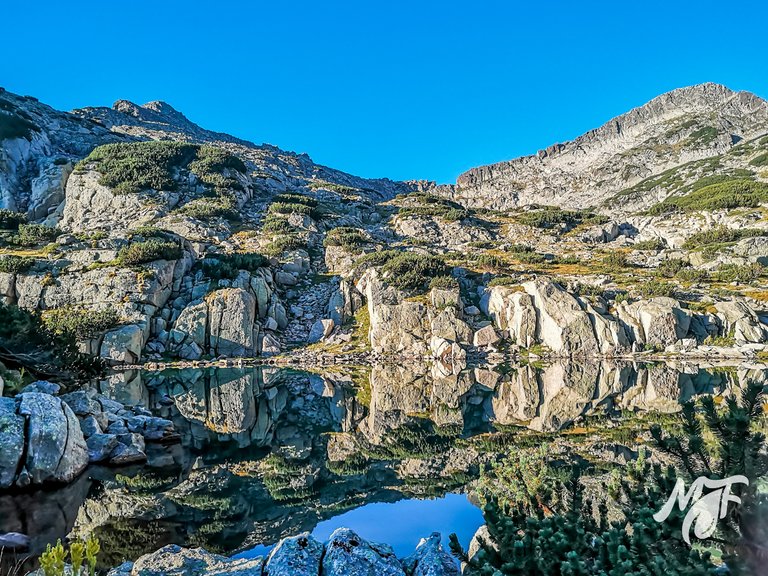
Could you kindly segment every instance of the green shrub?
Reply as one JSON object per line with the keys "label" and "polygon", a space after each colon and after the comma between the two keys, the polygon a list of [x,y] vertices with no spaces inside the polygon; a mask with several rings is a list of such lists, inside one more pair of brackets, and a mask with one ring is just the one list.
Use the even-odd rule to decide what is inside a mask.
{"label": "green shrub", "polygon": [[432,289],[436,288],[441,289],[453,289],[459,286],[457,279],[451,276],[445,275],[435,277],[430,281],[429,288]]}
{"label": "green shrub", "polygon": [[315,208],[318,204],[317,200],[309,196],[298,193],[282,193],[277,195],[273,198],[273,202],[288,204],[298,204]]}
{"label": "green shrub", "polygon": [[657,275],[670,278],[674,277],[682,270],[690,266],[688,262],[681,259],[673,258],[671,259],[666,259],[661,262],[656,270]]}
{"label": "green shrub", "polygon": [[34,265],[36,261],[32,258],[20,257],[8,255],[9,256],[0,256],[0,272],[14,274],[24,272]]}
{"label": "green shrub", "polygon": [[[528,264],[540,264],[548,261],[547,257],[542,254],[530,251],[528,252],[523,252],[515,253],[514,257],[518,262]],[[502,263],[496,266],[497,267],[504,264]]]}
{"label": "green shrub", "polygon": [[591,211],[577,211],[565,210],[558,207],[550,206],[545,206],[540,208],[534,209],[517,216],[517,221],[526,225],[539,228],[552,228],[559,224],[564,224],[569,228],[581,224],[595,225],[607,222],[609,218]]}
{"label": "green shrub", "polygon": [[436,277],[448,275],[449,271],[445,263],[438,257],[410,252],[400,254],[389,260],[382,267],[382,273],[388,284],[403,290],[415,290],[427,287],[431,280]]}
{"label": "green shrub", "polygon": [[643,240],[645,241],[635,242],[632,246],[632,250],[643,251],[657,251],[666,248],[666,244],[663,239],[659,238],[652,238],[654,239]]}
{"label": "green shrub", "polygon": [[722,264],[714,273],[716,280],[720,282],[731,282],[750,283],[765,275],[766,270],[765,267],[757,263],[753,263],[744,265],[728,264]]}
{"label": "green shrub", "polygon": [[647,280],[636,289],[640,295],[647,297],[655,297],[659,296],[674,297],[676,290],[675,285],[667,282],[656,280]]}
{"label": "green shrub", "polygon": [[19,244],[25,246],[31,246],[43,243],[47,243],[55,239],[59,234],[59,230],[54,228],[39,224],[19,224],[18,233],[14,240]]}
{"label": "green shrub", "polygon": [[[477,266],[481,268],[496,269],[502,269],[506,267],[506,262],[500,257],[496,255],[488,253],[481,253],[483,252],[470,255],[471,261]],[[530,255],[523,252],[520,256],[524,257]]]}
{"label": "green shrub", "polygon": [[77,164],[76,170],[83,170],[93,166],[101,175],[99,181],[102,185],[110,187],[118,194],[135,193],[150,189],[161,190],[176,190],[175,171],[179,168],[187,165],[194,159],[198,146],[183,143],[150,141],[151,142],[119,143],[102,145],[94,149],[89,156]]}
{"label": "green shrub", "polygon": [[38,132],[39,128],[31,121],[16,114],[9,114],[4,112],[0,112],[0,142],[7,139],[12,139],[21,138],[30,139],[33,132]]}
{"label": "green shrub", "polygon": [[222,171],[229,169],[245,173],[246,169],[242,161],[225,151],[213,146],[161,141],[119,143],[102,145],[93,150],[90,155],[76,165],[76,170],[81,171],[92,167],[101,174],[99,181],[102,185],[110,187],[117,194],[137,193],[148,189],[173,191],[177,189],[177,171],[182,168],[189,168],[202,182],[218,192],[225,188],[237,188],[241,185],[235,178],[224,176]]}
{"label": "green shrub", "polygon": [[718,132],[717,128],[710,126],[704,126],[693,132],[687,139],[687,145],[697,145],[699,146],[707,144],[713,141],[717,138]]}
{"label": "green shrub", "polygon": [[768,202],[768,184],[747,179],[730,179],[725,181],[697,188],[688,194],[683,196],[670,197],[650,208],[647,212],[652,215],[660,215],[678,211],[687,212],[702,210],[709,210],[730,209],[744,207],[754,208],[764,202]]}
{"label": "green shrub", "polygon": [[204,259],[202,263],[202,267],[204,274],[214,280],[225,279],[235,279],[241,269],[250,272],[255,272],[258,268],[268,266],[269,262],[267,258],[260,254],[256,253],[235,253],[233,254],[223,254],[213,257]]}
{"label": "green shrub", "polygon": [[20,212],[16,212],[6,209],[0,209],[0,229],[5,230],[18,230],[20,224],[27,224],[27,214]]}
{"label": "green shrub", "polygon": [[377,267],[382,266],[392,259],[403,253],[397,250],[382,250],[380,251],[370,252],[360,257],[355,263],[355,267]]}
{"label": "green shrub", "polygon": [[303,236],[296,234],[288,235],[276,237],[264,250],[265,253],[272,256],[279,256],[286,252],[307,248],[307,241]]}
{"label": "green shrub", "polygon": [[683,281],[692,282],[705,282],[709,280],[709,273],[705,270],[697,269],[692,267],[688,267],[680,270],[676,273],[676,278]]}
{"label": "green shrub", "polygon": [[316,216],[316,209],[312,206],[304,204],[289,202],[273,202],[269,207],[268,212],[271,214],[300,214],[312,217]]}
{"label": "green shrub", "polygon": [[367,235],[361,230],[357,228],[343,226],[330,230],[327,234],[324,240],[324,246],[340,246],[348,250],[352,250],[368,244],[370,241]]}
{"label": "green shrub", "polygon": [[510,253],[515,254],[529,253],[534,252],[534,248],[532,246],[524,244],[511,244],[506,251]]}
{"label": "green shrub", "polygon": [[411,202],[417,202],[418,204],[403,207],[399,209],[398,214],[403,217],[416,216],[437,217],[447,221],[459,221],[467,218],[471,214],[460,204],[452,201],[429,193],[413,193],[404,198]]}
{"label": "green shrub", "polygon": [[267,214],[267,215],[262,226],[262,231],[274,234],[290,234],[296,232],[296,228],[292,225],[284,218],[275,214]]}
{"label": "green shrub", "polygon": [[489,287],[498,286],[503,286],[520,285],[520,279],[518,278],[507,276],[497,276],[492,279],[488,284]]}
{"label": "green shrub", "polygon": [[140,242],[133,242],[122,248],[118,254],[117,261],[118,265],[131,266],[151,262],[158,260],[176,260],[182,257],[183,252],[178,243],[171,241],[163,241],[155,238]]}
{"label": "green shrub", "polygon": [[119,321],[119,315],[112,307],[102,310],[89,310],[82,307],[72,306],[66,306],[59,308],[47,310],[41,314],[44,325],[53,332],[60,335],[70,335],[78,340],[92,338],[116,326]]}
{"label": "green shrub", "polygon": [[178,212],[192,218],[203,220],[220,217],[231,219],[237,216],[234,203],[231,199],[225,196],[214,198],[199,198],[191,201],[179,209]]}
{"label": "green shrub", "polygon": [[[95,231],[91,232],[85,232],[75,233],[74,235],[79,241],[84,242],[89,242],[94,243],[104,239],[108,237],[108,233],[101,231]],[[131,232],[138,233],[136,228]]]}
{"label": "green shrub", "polygon": [[763,153],[750,160],[749,164],[754,166],[761,167],[768,165],[768,153]]}
{"label": "green shrub", "polygon": [[219,193],[233,189],[242,189],[240,182],[234,176],[225,176],[224,172],[228,170],[245,174],[247,169],[243,161],[239,158],[220,148],[209,145],[204,145],[197,149],[196,158],[189,165],[190,171],[196,175],[200,181],[209,186]]}
{"label": "green shrub", "polygon": [[44,323],[39,313],[22,309],[14,305],[5,305],[0,302],[0,346],[3,352],[3,362],[9,361],[34,375],[54,378],[58,381],[77,381],[90,379],[103,373],[104,367],[103,361],[80,353],[75,340],[70,334],[58,334],[49,329]]}
{"label": "green shrub", "polygon": [[763,236],[768,235],[768,231],[764,230],[751,228],[737,229],[727,227],[721,225],[708,230],[698,232],[689,237],[683,245],[683,248],[692,249],[704,247],[715,244],[725,244],[735,242],[744,238]]}
{"label": "green shrub", "polygon": [[629,265],[626,254],[622,252],[614,251],[609,253],[603,257],[603,264],[610,268],[624,268]]}

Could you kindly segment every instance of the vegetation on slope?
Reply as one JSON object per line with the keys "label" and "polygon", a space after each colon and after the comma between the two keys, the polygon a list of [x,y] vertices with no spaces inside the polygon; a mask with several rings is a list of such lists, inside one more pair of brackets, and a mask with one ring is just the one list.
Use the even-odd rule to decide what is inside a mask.
{"label": "vegetation on slope", "polygon": [[76,170],[96,169],[100,174],[99,183],[112,189],[119,194],[136,193],[150,189],[174,191],[178,188],[177,174],[179,169],[187,168],[217,193],[225,189],[235,188],[240,185],[235,178],[225,175],[226,169],[244,173],[246,168],[242,161],[229,153],[213,146],[161,141],[107,144],[95,148],[88,157],[77,164]]}
{"label": "vegetation on slope", "polygon": [[711,210],[730,209],[744,207],[756,207],[763,203],[768,201],[768,183],[743,178],[741,179],[729,179],[701,186],[684,196],[672,196],[653,206],[648,211],[649,215],[661,215],[676,212],[691,212],[701,210]]}

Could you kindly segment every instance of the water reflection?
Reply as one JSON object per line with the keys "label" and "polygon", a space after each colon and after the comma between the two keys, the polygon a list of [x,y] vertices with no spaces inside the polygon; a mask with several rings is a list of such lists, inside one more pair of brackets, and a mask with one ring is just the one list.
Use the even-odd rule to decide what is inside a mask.
{"label": "water reflection", "polygon": [[[480,368],[452,371],[440,366],[380,365],[369,369],[334,367],[335,372],[314,373],[266,367],[168,370],[163,372],[124,372],[94,384],[102,392],[127,404],[141,404],[174,422],[183,439],[180,447],[157,449],[146,468],[110,470],[94,468],[72,485],[56,491],[0,496],[0,531],[18,531],[34,535],[34,554],[58,537],[96,534],[102,541],[104,566],[114,565],[168,543],[202,546],[222,553],[273,543],[283,537],[312,530],[321,522],[367,504],[469,491],[482,466],[495,458],[505,444],[494,440],[512,429],[531,434],[535,443],[593,415],[617,420],[641,413],[663,414],[678,411],[682,402],[702,394],[730,395],[747,379],[765,382],[766,371],[734,368],[705,368],[693,365],[640,365],[606,363],[562,363],[544,367],[528,366],[507,367],[502,372]],[[633,448],[616,442],[603,444],[607,457],[624,458]]]}

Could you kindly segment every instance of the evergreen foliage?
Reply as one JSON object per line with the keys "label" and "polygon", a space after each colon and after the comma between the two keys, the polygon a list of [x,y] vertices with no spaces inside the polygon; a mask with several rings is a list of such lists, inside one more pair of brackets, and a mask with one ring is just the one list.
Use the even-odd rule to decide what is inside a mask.
{"label": "evergreen foliage", "polygon": [[[665,522],[658,522],[652,517],[672,493],[678,477],[675,469],[643,461],[626,467],[627,477],[619,482],[612,496],[622,509],[624,519],[608,523],[606,501],[596,505],[584,499],[579,469],[575,467],[564,487],[564,508],[552,511],[540,501],[549,489],[538,476],[536,485],[544,485],[547,491],[528,490],[531,479],[516,475],[515,505],[505,512],[497,499],[491,500],[483,510],[490,539],[479,539],[480,550],[470,559],[453,534],[449,545],[455,555],[468,564],[464,574],[468,576],[694,576],[719,574],[723,569],[714,562],[710,551],[688,546],[681,535],[686,511],[675,506]],[[650,429],[657,447],[675,459],[688,485],[699,476],[719,479],[741,474],[752,479],[751,485],[735,484],[732,492],[743,500],[741,505],[730,507],[713,542],[721,548],[727,569],[734,575],[759,574],[765,560],[764,544],[768,537],[768,496],[759,492],[758,481],[768,473],[768,457],[765,453],[765,435],[756,429],[763,418],[762,386],[751,384],[744,389],[741,399],[729,398],[724,410],[719,410],[711,397],[704,398],[698,407],[692,402],[685,404],[681,416],[681,433],[665,434],[657,424]]]}

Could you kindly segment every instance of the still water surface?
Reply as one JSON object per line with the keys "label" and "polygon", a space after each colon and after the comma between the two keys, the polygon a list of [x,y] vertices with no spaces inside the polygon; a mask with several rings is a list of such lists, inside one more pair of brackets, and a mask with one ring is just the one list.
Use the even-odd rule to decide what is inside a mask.
{"label": "still water surface", "polygon": [[366,370],[339,367],[320,373],[265,367],[173,370],[162,372],[125,372],[93,384],[103,393],[127,404],[140,404],[173,421],[182,439],[174,446],[151,446],[148,466],[123,469],[90,468],[77,482],[60,489],[0,496],[0,532],[17,531],[33,535],[33,554],[58,538],[98,535],[102,543],[102,566],[113,566],[170,543],[202,547],[221,554],[262,554],[282,538],[309,531],[324,540],[338,526],[354,528],[365,538],[390,544],[401,557],[410,553],[421,538],[437,530],[446,535],[455,531],[465,546],[482,521],[475,491],[480,469],[510,450],[523,437],[528,444],[588,438],[610,430],[610,438],[602,442],[601,458],[630,458],[639,432],[632,424],[640,415],[664,416],[679,411],[681,402],[703,394],[728,395],[747,379],[766,381],[766,371],[737,368],[704,368],[694,365],[643,365],[594,362],[515,367],[502,373],[480,369],[451,372],[435,366],[375,366]]}

